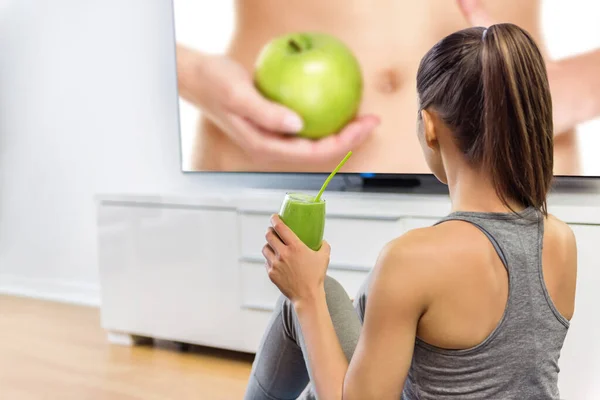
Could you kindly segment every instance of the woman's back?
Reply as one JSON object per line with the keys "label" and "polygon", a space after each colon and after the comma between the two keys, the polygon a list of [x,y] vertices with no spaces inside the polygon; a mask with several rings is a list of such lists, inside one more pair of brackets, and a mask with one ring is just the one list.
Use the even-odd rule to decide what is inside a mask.
{"label": "woman's back", "polygon": [[403,396],[408,399],[521,399],[525,398],[558,399],[558,360],[573,311],[576,269],[575,241],[569,227],[552,217],[545,218],[532,207],[518,214],[499,213],[454,212],[435,226],[421,231],[418,252],[435,243],[439,251],[426,256],[432,260],[425,268],[431,268],[435,276],[435,297],[430,307],[420,320],[412,364],[406,382]]}

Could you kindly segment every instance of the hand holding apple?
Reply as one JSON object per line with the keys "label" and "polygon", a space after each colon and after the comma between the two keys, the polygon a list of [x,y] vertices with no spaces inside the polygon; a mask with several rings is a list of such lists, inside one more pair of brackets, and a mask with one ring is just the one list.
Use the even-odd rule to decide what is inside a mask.
{"label": "hand holding apple", "polygon": [[302,118],[304,123],[299,135],[311,139],[318,139],[337,133],[356,116],[361,100],[363,88],[362,74],[359,63],[349,48],[338,39],[330,35],[319,33],[292,33],[274,39],[264,47],[258,58],[254,75],[254,84],[265,97],[294,111]]}
{"label": "hand holding apple", "polygon": [[177,49],[178,88],[180,96],[196,106],[233,142],[253,158],[264,164],[272,162],[282,162],[301,165],[331,160],[336,162],[350,150],[356,149],[372,132],[379,123],[379,119],[372,115],[364,115],[356,118],[343,127],[338,134],[316,141],[297,136],[296,133],[302,130],[304,123],[298,114],[282,105],[265,98],[255,87],[251,74],[241,65],[229,57],[221,55],[208,55],[178,44]]}

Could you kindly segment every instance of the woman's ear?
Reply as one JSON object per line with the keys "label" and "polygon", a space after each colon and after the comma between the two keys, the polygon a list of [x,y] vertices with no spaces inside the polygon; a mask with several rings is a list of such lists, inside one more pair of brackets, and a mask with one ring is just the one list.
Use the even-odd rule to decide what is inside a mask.
{"label": "woman's ear", "polygon": [[421,112],[421,116],[423,121],[423,130],[424,138],[428,147],[433,150],[439,150],[438,136],[437,138],[436,117],[429,111],[424,108]]}

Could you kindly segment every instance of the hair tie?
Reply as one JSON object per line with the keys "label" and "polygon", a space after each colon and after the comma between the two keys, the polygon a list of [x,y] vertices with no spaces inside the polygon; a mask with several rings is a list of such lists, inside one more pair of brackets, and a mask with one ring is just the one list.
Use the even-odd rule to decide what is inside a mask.
{"label": "hair tie", "polygon": [[482,34],[482,41],[484,40],[488,31],[488,28],[484,29],[484,30]]}

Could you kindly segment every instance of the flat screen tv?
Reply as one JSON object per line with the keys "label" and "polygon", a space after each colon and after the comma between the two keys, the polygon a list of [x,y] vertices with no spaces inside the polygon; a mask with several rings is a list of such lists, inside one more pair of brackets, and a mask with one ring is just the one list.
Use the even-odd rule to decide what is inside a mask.
{"label": "flat screen tv", "polygon": [[[440,39],[457,30],[499,22],[512,22],[527,30],[538,44],[546,60],[553,101],[555,125],[555,176],[600,176],[600,27],[600,5],[593,1],[495,0],[481,2],[486,7],[473,11],[461,5],[474,2],[446,1],[374,1],[320,0],[284,1],[257,0],[219,1],[173,0],[178,79],[182,170],[186,172],[216,171],[230,172],[323,173],[331,171],[349,148],[355,153],[342,171],[370,179],[384,177],[417,177],[429,173],[416,134],[417,99],[416,94],[416,71],[421,58]],[[313,111],[320,98],[314,83],[296,72],[308,68],[321,77],[319,83],[329,91],[329,104],[319,104],[321,111]],[[301,112],[308,115],[303,122],[303,137],[294,133],[299,123],[293,117]],[[361,123],[345,125],[354,110]],[[300,112],[290,115],[287,111],[294,107]],[[290,104],[285,108],[278,99],[284,99]],[[328,69],[328,76],[318,69]]]}

